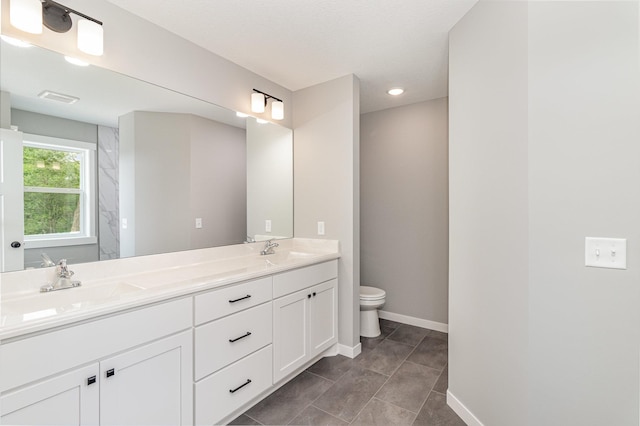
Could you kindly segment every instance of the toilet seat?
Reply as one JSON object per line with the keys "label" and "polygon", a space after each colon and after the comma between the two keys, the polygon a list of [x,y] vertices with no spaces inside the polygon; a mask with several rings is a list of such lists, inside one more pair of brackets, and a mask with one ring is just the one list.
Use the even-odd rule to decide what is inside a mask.
{"label": "toilet seat", "polygon": [[383,290],[378,288],[367,286],[360,286],[360,300],[369,301],[384,299],[387,293]]}

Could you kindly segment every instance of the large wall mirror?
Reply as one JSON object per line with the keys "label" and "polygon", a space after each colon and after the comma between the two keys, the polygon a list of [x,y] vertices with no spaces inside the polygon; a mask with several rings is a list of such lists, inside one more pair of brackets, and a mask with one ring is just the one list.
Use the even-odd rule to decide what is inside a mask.
{"label": "large wall mirror", "polygon": [[[14,250],[6,237],[2,249],[3,257],[20,252],[20,268],[41,267],[47,256],[55,261],[65,257],[70,264],[242,243],[246,241],[293,237],[293,135],[291,129],[247,117],[238,117],[236,113],[204,101],[94,66],[80,66],[69,63],[59,54],[38,47],[18,48],[3,40],[0,45],[1,124],[4,149],[17,134],[22,148],[20,179],[6,180],[1,187],[4,196],[10,186],[21,185],[22,201],[10,203],[5,196],[5,212],[12,210],[24,218],[21,234],[25,244]],[[9,151],[3,152],[3,174],[13,168]],[[3,272],[17,269],[3,259]],[[20,227],[4,217],[2,227]]]}

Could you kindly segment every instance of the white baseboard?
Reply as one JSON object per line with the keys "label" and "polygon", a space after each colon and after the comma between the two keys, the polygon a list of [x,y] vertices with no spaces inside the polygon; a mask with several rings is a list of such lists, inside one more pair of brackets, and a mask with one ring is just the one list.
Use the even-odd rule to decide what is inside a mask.
{"label": "white baseboard", "polygon": [[453,411],[469,426],[484,426],[482,422],[463,404],[447,389],[446,401]]}
{"label": "white baseboard", "polygon": [[356,346],[352,347],[347,346],[342,344],[338,344],[338,354],[346,356],[352,359],[356,357],[360,354],[362,350],[361,343],[358,343]]}
{"label": "white baseboard", "polygon": [[448,324],[441,323],[395,313],[379,310],[378,313],[380,318],[402,323],[405,324],[412,325],[424,328],[441,332],[448,333]]}

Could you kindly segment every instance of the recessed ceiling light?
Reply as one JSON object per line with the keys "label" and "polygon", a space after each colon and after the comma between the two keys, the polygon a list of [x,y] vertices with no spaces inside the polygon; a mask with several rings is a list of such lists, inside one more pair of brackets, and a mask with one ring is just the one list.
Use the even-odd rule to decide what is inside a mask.
{"label": "recessed ceiling light", "polygon": [[0,38],[7,43],[18,47],[29,47],[33,46],[31,44],[15,38],[3,35],[0,35]]}
{"label": "recessed ceiling light", "polygon": [[404,89],[400,88],[393,88],[389,90],[386,92],[390,95],[395,96],[401,95],[404,91]]}
{"label": "recessed ceiling light", "polygon": [[87,66],[90,64],[84,61],[71,57],[66,56],[64,57],[66,61],[74,65],[81,66]]}

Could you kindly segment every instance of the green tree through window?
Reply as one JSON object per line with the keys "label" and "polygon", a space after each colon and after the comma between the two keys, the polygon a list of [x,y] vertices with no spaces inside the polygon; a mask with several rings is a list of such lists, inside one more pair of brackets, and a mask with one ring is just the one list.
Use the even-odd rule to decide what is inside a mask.
{"label": "green tree through window", "polygon": [[80,232],[81,181],[82,153],[29,146],[25,146],[23,150],[24,165],[24,217],[25,235],[34,235],[72,233]]}

